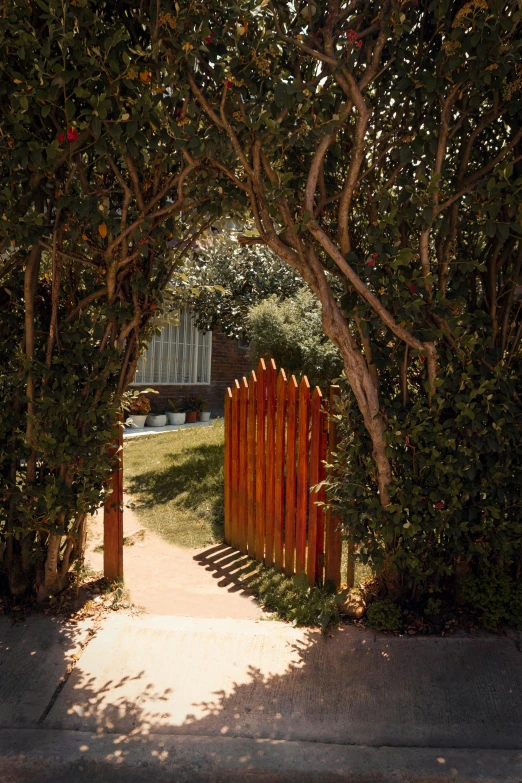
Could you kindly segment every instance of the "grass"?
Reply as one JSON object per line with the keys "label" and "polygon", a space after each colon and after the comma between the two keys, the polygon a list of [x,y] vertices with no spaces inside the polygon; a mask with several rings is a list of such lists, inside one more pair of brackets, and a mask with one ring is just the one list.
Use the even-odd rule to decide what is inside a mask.
{"label": "grass", "polygon": [[158,533],[171,543],[182,547],[202,547],[223,540],[223,467],[224,427],[222,421],[216,421],[212,426],[185,429],[159,435],[144,436],[124,442],[124,486],[136,503],[135,510],[141,522],[145,527]]}

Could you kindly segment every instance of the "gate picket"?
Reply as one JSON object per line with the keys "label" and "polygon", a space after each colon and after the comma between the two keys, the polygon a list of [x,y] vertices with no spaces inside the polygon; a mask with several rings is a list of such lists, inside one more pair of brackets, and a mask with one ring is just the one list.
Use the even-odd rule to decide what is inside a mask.
{"label": "gate picket", "polygon": [[240,475],[239,456],[239,393],[240,389],[239,382],[235,380],[232,392],[231,417],[231,465],[232,469],[231,484],[231,543],[233,547],[238,547],[239,507],[239,479]]}
{"label": "gate picket", "polygon": [[293,374],[288,383],[287,408],[287,441],[286,464],[286,499],[285,522],[285,573],[290,576],[294,574],[295,537],[296,525],[296,475],[297,453],[297,420],[298,384]]}
{"label": "gate picket", "polygon": [[276,366],[273,359],[268,362],[267,373],[267,409],[266,420],[267,424],[266,435],[266,512],[265,535],[265,564],[270,568],[274,562],[274,517],[275,509],[274,505],[275,497],[275,429],[276,407]]}
{"label": "gate picket", "polygon": [[247,428],[248,414],[248,384],[246,378],[243,377],[240,385],[239,398],[240,417],[239,430],[239,491],[238,516],[237,545],[239,549],[243,554],[247,554],[247,526],[248,514],[247,491],[247,454],[248,432]]}
{"label": "gate picket", "polygon": [[266,373],[266,368],[264,360],[260,359],[257,370],[256,425],[257,438],[256,443],[256,488],[255,543],[255,559],[262,562],[264,558],[265,516],[265,415]]}
{"label": "gate picket", "polygon": [[249,557],[255,557],[255,468],[256,446],[256,375],[253,370],[250,375],[248,391],[247,452],[247,549]]}
{"label": "gate picket", "polygon": [[299,575],[306,571],[307,514],[309,487],[308,479],[309,471],[309,427],[310,405],[310,387],[307,379],[304,375],[300,383],[299,394],[298,450],[297,479],[296,525],[296,574]]}
{"label": "gate picket", "polygon": [[318,494],[315,488],[319,481],[319,474],[320,466],[319,461],[321,446],[321,418],[322,394],[318,386],[313,390],[311,405],[311,436],[309,482],[310,486],[309,501],[308,531],[307,570],[308,581],[311,586],[317,583],[319,561],[318,554],[318,530],[320,509],[317,505]]}
{"label": "gate picket", "polygon": [[274,565],[277,570],[282,570],[283,564],[284,518],[284,475],[285,453],[286,408],[287,390],[287,381],[285,372],[282,368],[278,373],[276,393],[277,397],[276,406],[275,449],[275,478],[274,501]]}

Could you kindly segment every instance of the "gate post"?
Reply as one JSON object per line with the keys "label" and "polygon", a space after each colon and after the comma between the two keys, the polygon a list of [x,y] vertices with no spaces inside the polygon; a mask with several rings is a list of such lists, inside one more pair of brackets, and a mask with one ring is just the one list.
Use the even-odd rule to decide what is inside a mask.
{"label": "gate post", "polygon": [[122,417],[118,421],[119,433],[113,444],[109,448],[112,467],[112,473],[107,482],[109,493],[106,498],[104,508],[104,577],[110,581],[123,579],[123,436]]}

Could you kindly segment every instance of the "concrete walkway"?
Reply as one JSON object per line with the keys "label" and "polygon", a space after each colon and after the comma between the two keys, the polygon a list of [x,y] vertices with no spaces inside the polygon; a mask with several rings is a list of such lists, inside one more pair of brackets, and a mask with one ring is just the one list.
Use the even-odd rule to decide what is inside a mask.
{"label": "concrete walkway", "polygon": [[123,433],[123,439],[125,440],[148,435],[160,434],[165,432],[169,432],[197,427],[205,427],[212,426],[215,420],[216,419],[212,419],[208,422],[198,422],[179,425],[167,425],[159,427],[146,426],[142,428],[125,427]]}
{"label": "concrete walkway", "polygon": [[441,781],[519,783],[522,779],[522,655],[512,640],[496,636],[392,637],[348,627],[328,637],[277,622],[111,614],[97,631],[37,616],[13,627],[4,617],[0,624],[0,781],[159,781],[338,781],[387,783],[401,781]]}

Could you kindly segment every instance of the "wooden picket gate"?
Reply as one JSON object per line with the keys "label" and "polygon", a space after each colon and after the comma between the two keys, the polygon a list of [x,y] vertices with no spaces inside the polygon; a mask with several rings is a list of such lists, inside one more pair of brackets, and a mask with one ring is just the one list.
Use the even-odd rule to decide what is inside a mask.
{"label": "wooden picket gate", "polygon": [[225,541],[245,554],[288,575],[306,573],[310,585],[332,581],[337,588],[341,581],[341,565],[342,545],[338,519],[321,505],[325,499],[324,487],[319,486],[326,476],[325,459],[335,447],[335,426],[327,417],[339,387],[331,386],[328,400],[324,400],[319,386],[311,392],[308,380],[305,376],[298,385],[294,376],[288,379],[283,369],[278,370],[272,359],[267,366],[262,359],[248,379],[236,380],[232,389],[227,389],[225,400]]}

